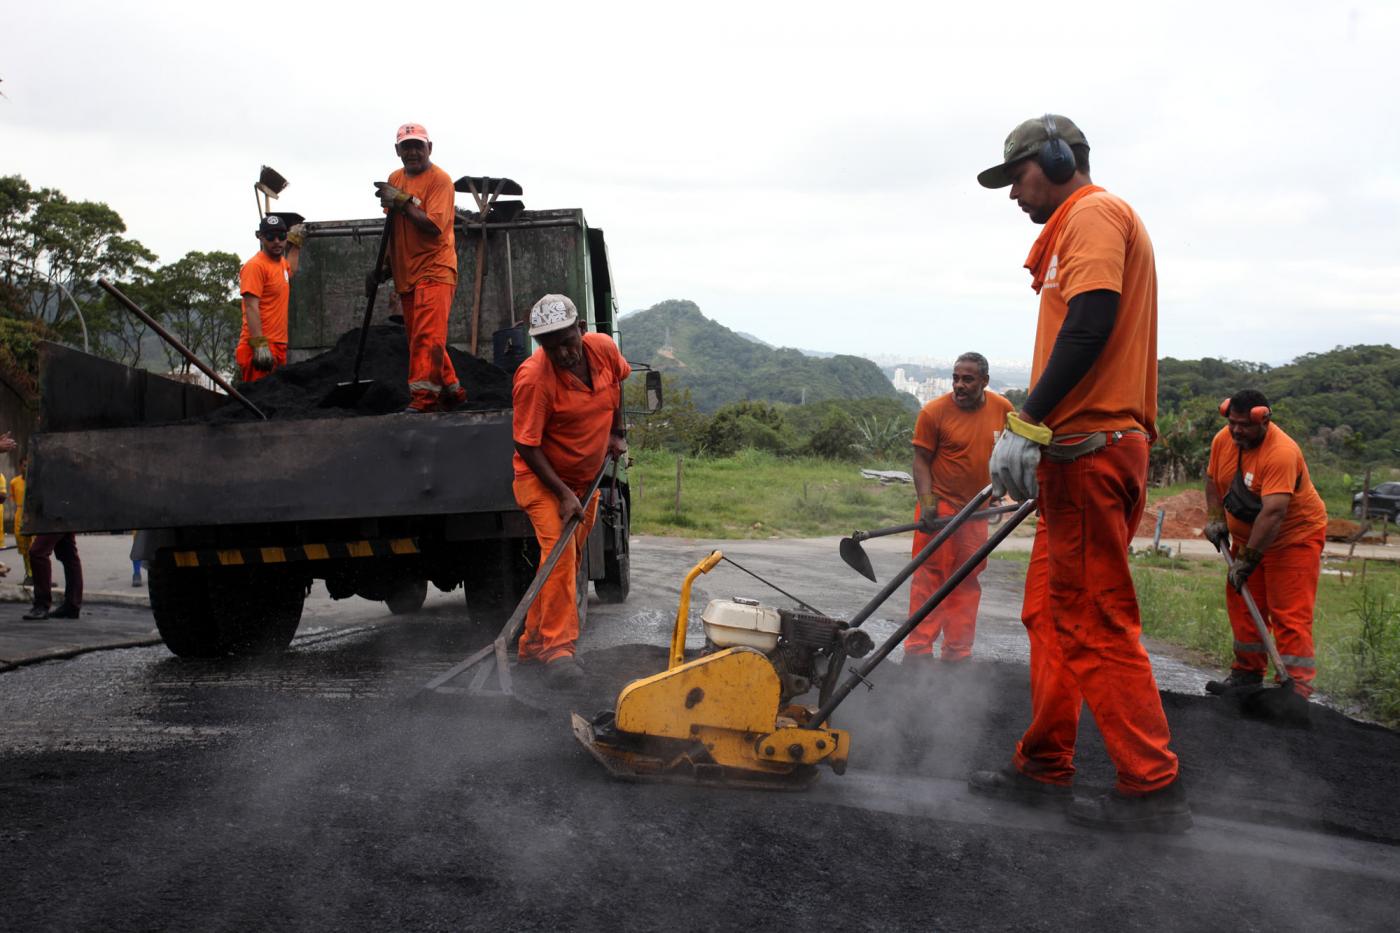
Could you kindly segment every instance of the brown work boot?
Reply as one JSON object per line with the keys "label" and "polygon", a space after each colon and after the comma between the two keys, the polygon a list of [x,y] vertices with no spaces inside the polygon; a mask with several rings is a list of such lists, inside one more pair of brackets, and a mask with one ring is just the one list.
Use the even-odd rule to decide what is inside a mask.
{"label": "brown work boot", "polygon": [[1236,670],[1232,670],[1228,677],[1222,681],[1211,680],[1206,683],[1205,688],[1206,692],[1215,695],[1225,695],[1235,690],[1260,686],[1263,680],[1262,672]]}
{"label": "brown work boot", "polygon": [[1146,832],[1170,834],[1182,833],[1191,828],[1193,820],[1181,781],[1177,779],[1170,785],[1146,794],[1129,796],[1115,790],[1096,798],[1075,798],[1067,811],[1068,820],[1077,824],[1095,828],[1123,832]]}
{"label": "brown work boot", "polygon": [[1027,776],[1010,765],[1002,769],[991,771],[975,771],[968,777],[968,789],[978,794],[1000,798],[1032,806],[1063,809],[1074,799],[1070,786],[1043,782]]}

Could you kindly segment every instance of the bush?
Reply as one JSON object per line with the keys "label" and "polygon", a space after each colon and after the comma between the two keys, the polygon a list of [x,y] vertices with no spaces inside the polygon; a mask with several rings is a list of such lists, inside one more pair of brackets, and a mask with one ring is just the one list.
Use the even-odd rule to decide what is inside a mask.
{"label": "bush", "polygon": [[852,460],[858,458],[860,451],[855,439],[860,436],[856,425],[852,419],[840,411],[832,411],[826,418],[820,427],[810,438],[805,446],[805,452],[809,455],[829,460]]}
{"label": "bush", "polygon": [[781,412],[771,405],[761,402],[745,401],[721,408],[711,420],[704,433],[701,449],[710,456],[728,457],[748,447],[781,455],[790,452],[793,445],[790,432],[785,425]]}

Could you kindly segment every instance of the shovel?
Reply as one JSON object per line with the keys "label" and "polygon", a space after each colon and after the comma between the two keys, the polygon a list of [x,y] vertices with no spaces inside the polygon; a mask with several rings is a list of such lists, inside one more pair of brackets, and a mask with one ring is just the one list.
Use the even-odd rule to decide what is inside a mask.
{"label": "shovel", "polygon": [[[1213,681],[1206,686],[1209,692],[1228,697],[1238,702],[1243,713],[1260,718],[1274,720],[1293,725],[1306,726],[1310,724],[1309,701],[1296,690],[1273,638],[1265,623],[1253,597],[1246,586],[1239,590],[1276,673],[1279,685],[1272,687],[1261,684],[1244,687],[1212,689]],[[1217,548],[1227,566],[1232,569],[1235,563],[1222,542]]]}
{"label": "shovel", "polygon": [[352,408],[357,405],[374,382],[370,380],[361,381],[359,377],[368,334],[380,280],[380,273],[383,267],[392,231],[392,214],[386,218],[379,242],[377,257],[367,289],[367,301],[351,381],[337,384],[320,402],[318,407],[327,408],[333,407]]}
{"label": "shovel", "polygon": [[[513,219],[523,207],[523,202],[508,211],[496,212],[499,216],[488,217],[493,211],[493,206],[501,195],[521,196],[524,192],[519,184],[508,178],[495,178],[487,176],[464,176],[454,182],[454,189],[459,192],[470,193],[477,205],[480,217],[481,240],[477,247],[470,335],[470,350],[473,355],[478,353],[479,331],[482,289],[485,271],[487,225],[489,220]],[[511,295],[508,301],[514,301]]]}
{"label": "shovel", "polygon": [[[455,694],[513,696],[512,681],[507,651],[509,645],[519,638],[530,608],[567,547],[572,547],[572,538],[581,521],[581,516],[573,516],[566,522],[555,545],[538,569],[532,582],[493,643],[482,648],[424,685],[420,693]],[[608,471],[609,459],[580,500],[586,510]],[[468,688],[448,686],[449,682],[476,667]],[[488,685],[493,669],[497,676],[497,690],[491,691]]]}
{"label": "shovel", "polygon": [[[877,580],[868,556],[861,546],[861,542],[868,539],[909,532],[924,528],[920,523],[910,523],[869,531],[855,531],[848,537],[842,538],[838,547],[841,558],[849,566],[873,582]],[[1015,505],[1005,505],[979,511],[969,515],[967,520],[975,520],[1015,512],[1019,506]],[[934,521],[928,530],[942,529],[957,516],[950,516]]]}

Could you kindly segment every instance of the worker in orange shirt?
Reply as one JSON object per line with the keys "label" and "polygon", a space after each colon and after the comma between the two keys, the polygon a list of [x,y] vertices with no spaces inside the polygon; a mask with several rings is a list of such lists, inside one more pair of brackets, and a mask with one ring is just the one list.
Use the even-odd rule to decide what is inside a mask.
{"label": "worker in orange shirt", "polygon": [[1242,390],[1223,402],[1220,409],[1229,422],[1213,438],[1205,483],[1208,517],[1205,535],[1214,545],[1230,544],[1234,562],[1226,589],[1227,610],[1234,634],[1235,660],[1227,679],[1206,684],[1212,694],[1261,684],[1267,665],[1266,650],[1240,591],[1247,585],[1277,645],[1295,691],[1310,697],[1316,672],[1312,632],[1313,618],[1327,519],[1325,506],[1312,481],[1299,445],[1274,423],[1266,396],[1255,390]]}
{"label": "worker in orange shirt", "polygon": [[431,162],[432,144],[424,126],[408,122],[397,129],[395,151],[404,166],[390,174],[388,182],[375,182],[377,196],[387,214],[390,227],[389,268],[401,306],[409,345],[409,412],[452,410],[467,400],[447,351],[448,319],[457,281],[457,257],[455,243],[455,190],[449,174]]}
{"label": "worker in orange shirt", "polygon": [[529,611],[518,646],[519,663],[545,663],[546,684],[564,689],[580,685],[584,674],[574,658],[579,631],[576,584],[577,568],[597,511],[598,496],[583,504],[578,497],[588,490],[608,456],[621,458],[627,449],[621,385],[631,371],[612,337],[584,331],[575,305],[567,296],[552,294],[542,297],[531,310],[529,333],[541,346],[515,370],[513,385],[514,498],[531,519],[543,558],[550,553],[570,517],[583,516],[573,536],[573,547],[565,550]]}
{"label": "worker in orange shirt", "polygon": [[[916,519],[924,526],[914,532],[913,553],[918,554],[936,533],[933,522],[954,515],[989,483],[988,460],[1012,405],[1005,397],[987,390],[990,369],[984,355],[968,351],[955,360],[952,391],[926,404],[917,416],[912,442],[914,450],[913,478],[917,496]],[[942,636],[941,659],[947,662],[970,659],[981,589],[978,577],[986,565],[984,561],[908,636],[903,646],[906,662],[933,661],[933,644]],[[967,522],[923,563],[911,578],[910,614],[923,605],[961,564],[965,563],[987,539],[987,522],[979,520]]]}
{"label": "worker in orange shirt", "polygon": [[[994,493],[1039,500],[1039,517],[1025,587],[1022,616],[1029,634],[1032,719],[1006,769],[973,773],[971,790],[1020,802],[1064,807],[1071,821],[1127,831],[1181,832],[1192,825],[1149,657],[1140,642],[1141,620],[1126,555],[1144,507],[1150,442],[1156,437],[1157,353],[1156,273],[1152,244],[1143,222],[1126,202],[1091,183],[1086,136],[1068,118],[1047,114],[1021,123],[1007,137],[1001,162],[977,176],[984,188],[1010,187],[1010,196],[1034,223],[1044,226],[1025,263],[1040,301],[1030,393],[1020,412],[1009,415],[990,462]],[[1112,792],[1097,798],[1074,798],[1071,789],[1079,714],[1087,702],[1118,775]]]}
{"label": "worker in orange shirt", "polygon": [[285,218],[274,212],[263,217],[256,234],[260,244],[259,252],[244,264],[240,272],[240,291],[242,300],[243,322],[235,357],[243,382],[255,382],[286,363],[288,334],[288,308],[290,281],[297,271],[303,236],[302,224],[288,225]]}

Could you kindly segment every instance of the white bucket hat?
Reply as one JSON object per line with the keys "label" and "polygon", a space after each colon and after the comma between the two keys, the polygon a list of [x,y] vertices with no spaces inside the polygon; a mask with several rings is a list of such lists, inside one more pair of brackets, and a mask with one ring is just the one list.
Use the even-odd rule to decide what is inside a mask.
{"label": "white bucket hat", "polygon": [[577,308],[571,299],[562,294],[546,294],[532,308],[530,314],[530,325],[528,333],[532,337],[564,329],[577,324],[578,316]]}

